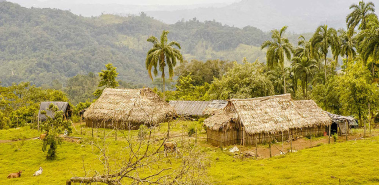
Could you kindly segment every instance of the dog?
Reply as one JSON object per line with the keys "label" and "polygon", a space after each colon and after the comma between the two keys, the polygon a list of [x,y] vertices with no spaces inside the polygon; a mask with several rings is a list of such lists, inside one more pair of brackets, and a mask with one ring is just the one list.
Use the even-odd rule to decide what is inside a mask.
{"label": "dog", "polygon": [[17,178],[21,177],[21,175],[22,171],[20,171],[16,173],[10,173],[7,178],[9,179],[13,178]]}

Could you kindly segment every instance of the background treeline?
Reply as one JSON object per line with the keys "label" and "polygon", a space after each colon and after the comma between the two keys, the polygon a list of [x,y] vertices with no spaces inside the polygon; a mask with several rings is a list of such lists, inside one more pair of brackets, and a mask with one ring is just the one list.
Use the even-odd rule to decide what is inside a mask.
{"label": "background treeline", "polygon": [[55,85],[52,81],[57,80],[66,86],[65,82],[70,78],[78,74],[84,75],[93,72],[97,73],[106,63],[111,63],[118,68],[119,79],[136,84],[151,84],[144,69],[145,54],[150,45],[146,41],[149,36],[159,34],[163,29],[170,30],[170,37],[182,44],[184,58],[188,60],[194,59],[203,60],[218,58],[225,60],[240,60],[245,56],[249,58],[264,58],[264,53],[258,47],[269,35],[254,27],[246,27],[241,29],[224,25],[214,21],[200,22],[195,19],[188,21],[183,21],[170,25],[161,22],[147,16],[143,13],[139,16],[122,17],[111,15],[103,15],[99,17],[87,18],[75,15],[69,12],[55,9],[24,8],[16,4],[8,2],[0,2],[0,78],[4,86],[8,86],[15,82],[29,81],[37,86],[46,85]]}

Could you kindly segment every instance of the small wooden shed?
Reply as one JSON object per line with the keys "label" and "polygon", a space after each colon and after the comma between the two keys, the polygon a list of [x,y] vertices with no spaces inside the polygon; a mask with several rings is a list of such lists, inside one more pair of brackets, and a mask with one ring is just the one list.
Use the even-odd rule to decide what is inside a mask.
{"label": "small wooden shed", "polygon": [[[48,116],[52,118],[55,116],[55,113],[49,110],[48,110],[50,105],[53,104],[58,107],[58,111],[63,111],[65,120],[66,119],[68,119],[71,117],[72,111],[70,106],[68,102],[59,102],[54,101],[50,102],[41,102],[39,111],[38,115],[39,121],[46,121],[47,117],[45,116],[47,115]],[[46,111],[46,115],[41,114],[41,111]]]}

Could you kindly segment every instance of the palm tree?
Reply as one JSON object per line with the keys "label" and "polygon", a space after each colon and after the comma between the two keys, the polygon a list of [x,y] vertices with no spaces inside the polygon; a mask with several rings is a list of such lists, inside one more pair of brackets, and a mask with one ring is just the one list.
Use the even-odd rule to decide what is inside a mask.
{"label": "palm tree", "polygon": [[348,67],[347,65],[349,64],[356,55],[356,39],[354,36],[353,38],[354,32],[355,31],[351,30],[346,31],[342,29],[340,30],[339,31],[340,35],[339,38],[341,42],[341,51],[340,53],[343,58],[345,56],[347,60],[347,64],[346,67]]}
{"label": "palm tree", "polygon": [[303,84],[304,85],[302,85],[305,96],[306,97],[307,97],[308,79],[312,75],[313,75],[316,69],[318,69],[317,65],[317,61],[313,59],[311,59],[305,56],[301,57],[295,57],[292,59],[293,63],[292,64],[295,75],[300,76],[304,79],[302,79]]}
{"label": "palm tree", "polygon": [[[273,30],[271,31],[272,35],[271,36],[272,40],[268,40],[264,42],[261,46],[261,49],[268,48],[266,56],[267,60],[267,64],[270,69],[274,69],[278,64],[280,65],[282,69],[283,77],[285,77],[285,69],[284,65],[285,55],[288,60],[291,60],[291,53],[293,50],[292,44],[290,43],[288,39],[283,37],[284,33],[287,29],[287,26],[283,26],[280,30]],[[286,93],[286,78],[283,78],[284,89],[284,93]]]}
{"label": "palm tree", "polygon": [[362,1],[360,1],[358,5],[356,4],[351,5],[350,8],[354,10],[349,14],[347,15],[346,20],[347,25],[349,29],[354,30],[356,26],[358,26],[359,23],[360,25],[359,29],[364,30],[367,28],[368,19],[366,19],[370,16],[376,16],[374,12],[375,12],[375,5],[371,2],[366,3]]}
{"label": "palm tree", "polygon": [[[373,28],[365,30],[362,31],[358,36],[358,41],[361,43],[359,48],[358,50],[364,62],[365,61],[366,61],[371,57],[373,61],[372,65],[373,65],[374,62],[379,60],[379,27],[377,28]],[[372,66],[372,73],[372,74],[374,78],[374,71]]]}
{"label": "palm tree", "polygon": [[[326,83],[327,77],[327,56],[329,48],[329,47],[333,47],[332,51],[337,51],[337,49],[333,49],[339,46],[335,43],[338,43],[337,33],[335,29],[331,28],[327,28],[329,27],[327,25],[323,25],[318,27],[311,40],[311,50],[313,54],[319,52],[323,54],[325,61],[325,82],[323,83]],[[337,52],[332,52],[335,53]]]}
{"label": "palm tree", "polygon": [[183,59],[182,55],[179,50],[173,47],[175,46],[180,49],[182,49],[181,48],[180,44],[174,41],[169,43],[168,42],[167,36],[169,32],[169,31],[164,30],[160,38],[160,42],[156,37],[152,36],[146,40],[152,43],[153,43],[153,48],[148,51],[146,59],[146,69],[148,70],[149,76],[153,81],[153,77],[151,71],[153,67],[154,69],[154,75],[157,76],[158,72],[157,68],[159,65],[159,69],[161,73],[161,78],[163,79],[162,90],[162,91],[164,95],[165,87],[165,70],[166,64],[168,67],[169,73],[169,77],[171,80],[174,74],[173,69],[176,65],[178,59],[181,63]]}

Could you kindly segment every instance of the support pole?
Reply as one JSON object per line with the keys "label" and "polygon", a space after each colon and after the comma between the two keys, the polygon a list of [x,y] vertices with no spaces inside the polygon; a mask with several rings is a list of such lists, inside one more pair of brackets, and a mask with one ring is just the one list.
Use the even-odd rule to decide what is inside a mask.
{"label": "support pole", "polygon": [[293,152],[292,149],[293,151],[292,146],[292,135],[290,135],[290,143],[291,153]]}
{"label": "support pole", "polygon": [[[270,159],[272,157],[271,144],[271,139],[269,142],[269,147],[270,155]],[[271,137],[270,136],[270,138],[271,138]]]}
{"label": "support pole", "polygon": [[256,160],[258,156],[257,151],[257,138],[255,138],[255,142],[256,150],[255,154]]}
{"label": "support pole", "polygon": [[347,120],[345,120],[345,125],[346,131],[345,136],[346,134],[346,142],[347,140],[347,136],[349,132],[349,127],[347,123]]}
{"label": "support pole", "polygon": [[281,137],[282,141],[282,150],[284,153],[284,143],[283,130],[282,131],[282,135],[281,133],[282,139]]}
{"label": "support pole", "polygon": [[328,144],[330,144],[330,140],[331,132],[331,125],[329,125],[329,131],[328,135],[329,139]]}
{"label": "support pole", "polygon": [[38,125],[38,131],[40,131],[40,123],[39,114],[37,115]]}
{"label": "support pole", "polygon": [[91,121],[92,125],[92,139],[94,136],[94,131],[93,133],[94,125],[93,121]]}

